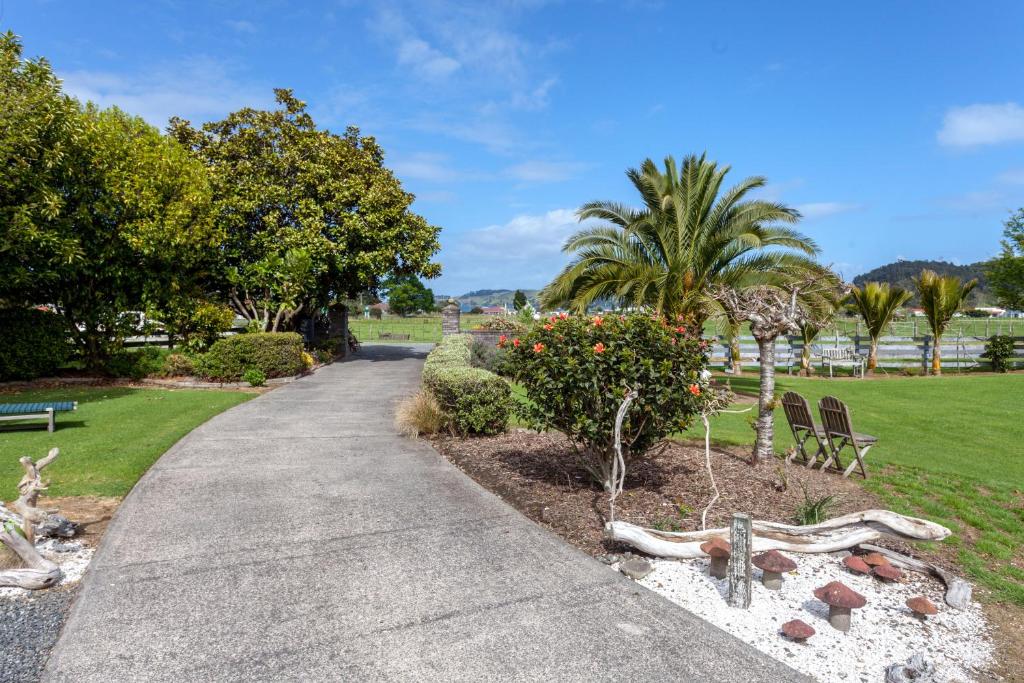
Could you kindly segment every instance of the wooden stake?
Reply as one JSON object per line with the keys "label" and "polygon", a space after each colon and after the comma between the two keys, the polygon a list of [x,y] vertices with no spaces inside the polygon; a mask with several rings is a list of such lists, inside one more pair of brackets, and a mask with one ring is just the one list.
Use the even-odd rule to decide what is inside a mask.
{"label": "wooden stake", "polygon": [[749,515],[736,512],[733,516],[731,527],[731,554],[728,570],[728,604],[733,607],[748,608],[751,601],[751,590],[752,570],[751,565],[752,543],[752,521]]}

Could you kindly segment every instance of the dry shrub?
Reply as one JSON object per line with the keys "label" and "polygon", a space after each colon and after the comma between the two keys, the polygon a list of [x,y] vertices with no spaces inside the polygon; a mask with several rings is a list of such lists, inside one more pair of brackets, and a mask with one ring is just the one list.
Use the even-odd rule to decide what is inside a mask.
{"label": "dry shrub", "polygon": [[443,410],[433,395],[426,391],[420,390],[415,394],[405,399],[398,405],[396,413],[396,425],[401,433],[411,437],[435,434],[443,430],[449,422],[449,417]]}

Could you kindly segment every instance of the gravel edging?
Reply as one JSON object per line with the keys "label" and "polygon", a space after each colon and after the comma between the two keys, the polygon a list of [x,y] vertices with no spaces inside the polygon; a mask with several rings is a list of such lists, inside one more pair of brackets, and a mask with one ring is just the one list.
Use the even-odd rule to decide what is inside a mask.
{"label": "gravel edging", "polygon": [[57,641],[80,586],[75,583],[68,586],[33,592],[27,595],[9,596],[0,596],[0,681],[7,683],[26,683],[39,681],[51,650]]}

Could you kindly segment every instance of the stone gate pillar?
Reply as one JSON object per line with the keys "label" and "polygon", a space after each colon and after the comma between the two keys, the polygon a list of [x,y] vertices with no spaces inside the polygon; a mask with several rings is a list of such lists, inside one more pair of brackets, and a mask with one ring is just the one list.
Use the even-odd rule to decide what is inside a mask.
{"label": "stone gate pillar", "polygon": [[441,310],[442,337],[460,333],[460,307],[457,301],[453,299],[449,299],[445,306]]}

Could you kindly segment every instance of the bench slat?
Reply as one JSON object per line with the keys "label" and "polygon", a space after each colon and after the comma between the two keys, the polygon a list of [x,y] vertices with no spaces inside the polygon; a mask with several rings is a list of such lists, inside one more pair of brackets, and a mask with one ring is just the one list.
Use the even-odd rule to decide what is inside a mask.
{"label": "bench slat", "polygon": [[46,402],[28,403],[0,404],[0,415],[34,414],[45,413],[49,408],[56,412],[66,412],[75,410],[75,402],[66,401],[64,402]]}

